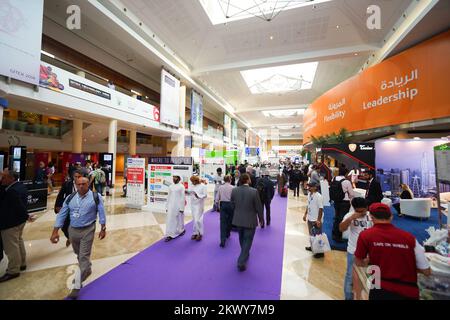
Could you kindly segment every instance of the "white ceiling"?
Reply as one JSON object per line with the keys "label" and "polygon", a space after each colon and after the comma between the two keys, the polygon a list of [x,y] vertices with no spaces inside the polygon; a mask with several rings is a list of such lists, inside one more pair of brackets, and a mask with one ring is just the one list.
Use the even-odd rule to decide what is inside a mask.
{"label": "white ceiling", "polygon": [[[187,73],[211,92],[215,92],[235,109],[235,113],[248,122],[252,128],[265,130],[276,124],[298,124],[297,128],[287,131],[295,137],[301,137],[302,116],[279,119],[265,118],[261,111],[275,109],[295,109],[311,103],[318,97],[341,82],[356,74],[369,56],[383,46],[383,41],[405,10],[414,0],[335,0],[318,4],[314,10],[311,5],[282,12],[272,21],[268,22],[255,17],[223,24],[213,25],[198,0],[98,0],[122,22],[143,34],[148,27],[165,45],[159,48],[161,53],[172,60],[181,59],[188,68]],[[68,4],[77,3],[81,6],[84,20],[82,30],[73,33],[84,39],[155,81],[159,81],[161,61],[143,45],[131,37],[113,21],[101,13],[86,1],[46,0],[46,16],[62,25],[66,16],[63,12]],[[239,71],[244,70],[313,61],[319,62],[312,89],[280,94],[251,94]],[[367,6],[377,4],[381,8],[382,30],[369,30],[366,26]],[[205,97],[204,107],[220,119],[223,109],[211,99]],[[129,17],[131,13],[140,20],[141,27]],[[85,48],[73,46],[82,53]],[[176,56],[168,54],[168,47]],[[152,41],[152,34],[147,37]]]}

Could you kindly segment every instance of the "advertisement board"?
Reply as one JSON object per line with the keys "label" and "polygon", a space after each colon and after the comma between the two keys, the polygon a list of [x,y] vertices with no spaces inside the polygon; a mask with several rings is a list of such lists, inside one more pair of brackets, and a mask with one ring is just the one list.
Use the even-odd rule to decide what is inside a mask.
{"label": "advertisement board", "polygon": [[231,143],[233,144],[237,144],[238,142],[238,127],[237,120],[233,119],[231,121]]}
{"label": "advertisement board", "polygon": [[224,113],[224,141],[226,142],[230,142],[231,140],[231,118],[228,114]]}
{"label": "advertisement board", "polygon": [[[152,157],[149,159],[148,172],[148,184],[149,188],[147,205],[150,210],[161,212],[165,212],[166,208],[169,189],[170,185],[173,184],[173,176],[178,175],[181,179],[180,183],[182,183],[187,190],[190,185],[190,178],[193,173],[193,161],[191,157]],[[186,204],[185,213],[190,213],[189,197],[186,197],[187,202]]]}
{"label": "advertisement board", "polygon": [[449,30],[378,64],[343,82],[316,99],[305,112],[304,119],[304,142],[309,142],[312,136],[319,136],[338,131],[342,128],[346,128],[350,132],[438,118],[450,117],[450,110],[448,104],[450,100],[450,91],[448,85],[450,77],[450,32]]}
{"label": "advertisement board", "polygon": [[150,104],[141,101],[87,79],[71,73],[47,63],[41,61],[39,79],[39,86],[51,90],[107,106],[111,108],[130,113],[142,117],[151,121],[159,122],[160,116],[158,108]]}
{"label": "advertisement board", "polygon": [[145,205],[145,158],[127,158],[127,191],[126,206],[128,207],[140,209]]}
{"label": "advertisement board", "polygon": [[204,156],[200,160],[200,174],[202,178],[207,179],[210,183],[214,183],[214,177],[217,173],[217,169],[221,167],[224,176],[226,172],[226,166],[224,156],[224,151],[206,151]]}
{"label": "advertisement board", "polygon": [[160,115],[161,117],[160,122],[166,124],[176,127],[180,127],[179,109],[180,97],[180,81],[170,74],[170,73],[163,69],[161,72],[161,83],[160,106]]}
{"label": "advertisement board", "polygon": [[0,30],[0,74],[15,79],[36,85],[39,85],[39,68],[41,53],[41,47],[44,0],[19,0],[9,1],[0,1],[0,13],[1,17]]}
{"label": "advertisement board", "polygon": [[199,134],[203,134],[203,107],[202,96],[193,90],[191,92],[191,132]]}

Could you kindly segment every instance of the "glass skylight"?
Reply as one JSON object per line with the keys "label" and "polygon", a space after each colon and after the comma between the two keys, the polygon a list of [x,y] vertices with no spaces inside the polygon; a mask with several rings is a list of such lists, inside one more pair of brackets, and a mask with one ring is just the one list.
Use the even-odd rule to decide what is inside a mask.
{"label": "glass skylight", "polygon": [[255,17],[261,18],[267,21],[271,21],[283,11],[298,8],[303,6],[314,5],[320,3],[331,1],[332,0],[199,0],[213,25],[226,23],[233,21]]}
{"label": "glass skylight", "polygon": [[311,63],[306,63],[256,69],[241,71],[241,74],[252,94],[278,93],[311,89],[313,84],[318,64],[318,62],[309,62]]}
{"label": "glass skylight", "polygon": [[268,117],[285,118],[294,116],[303,115],[305,111],[305,109],[289,109],[285,110],[277,110],[263,111],[261,112],[265,115],[264,116]]}

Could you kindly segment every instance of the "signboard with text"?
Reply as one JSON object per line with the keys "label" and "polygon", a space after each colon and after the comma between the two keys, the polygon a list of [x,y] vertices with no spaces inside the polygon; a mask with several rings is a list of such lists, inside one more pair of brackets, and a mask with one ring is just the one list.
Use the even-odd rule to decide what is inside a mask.
{"label": "signboard with text", "polygon": [[127,207],[136,208],[141,209],[145,204],[145,158],[128,158],[127,161]]}

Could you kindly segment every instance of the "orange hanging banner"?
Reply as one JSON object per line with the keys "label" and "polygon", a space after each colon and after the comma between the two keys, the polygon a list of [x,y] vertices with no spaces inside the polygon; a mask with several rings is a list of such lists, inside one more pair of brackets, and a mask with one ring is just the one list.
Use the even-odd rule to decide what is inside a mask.
{"label": "orange hanging banner", "polygon": [[424,120],[450,117],[450,30],[384,61],[343,82],[320,97],[312,103],[306,111],[304,117],[304,142],[309,142],[312,136],[319,136],[339,131],[344,128],[351,132]]}

